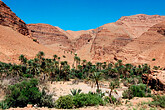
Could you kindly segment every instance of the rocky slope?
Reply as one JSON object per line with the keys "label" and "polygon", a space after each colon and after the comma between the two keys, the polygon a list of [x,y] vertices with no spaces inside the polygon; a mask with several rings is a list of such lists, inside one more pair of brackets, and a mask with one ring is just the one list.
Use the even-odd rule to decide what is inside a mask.
{"label": "rocky slope", "polygon": [[60,31],[59,30],[59,29],[53,26],[46,24],[28,24],[29,32],[31,33],[32,37],[38,40],[39,42],[40,43],[44,45],[48,45],[50,46],[56,44],[60,47],[61,45],[61,47],[65,47],[66,48],[68,46],[70,46],[70,42],[71,42],[65,34]]}
{"label": "rocky slope", "polygon": [[[57,47],[55,50],[53,49],[48,48],[45,46],[41,44],[39,44],[33,41],[31,38],[27,37],[27,35],[30,35],[27,26],[24,21],[19,18],[13,13],[9,7],[0,0],[0,61],[7,62],[16,63],[20,62],[18,61],[18,57],[22,54],[23,54],[28,58],[34,58],[36,54],[40,51],[44,51],[46,55],[46,57],[52,58],[53,55],[56,54],[61,57],[65,53],[61,49]],[[67,36],[64,35],[60,33],[55,35],[60,37],[56,39],[61,39],[61,41],[64,45],[66,42],[62,42],[62,40],[61,38],[67,39]],[[67,59],[71,59],[72,58],[70,54],[66,53],[65,54],[70,57]],[[44,40],[48,41],[52,41],[47,38]],[[46,34],[48,33],[43,33],[41,34],[40,34],[39,32],[39,35]],[[57,30],[55,29],[54,29],[53,32]],[[62,58],[61,58],[62,60],[64,59]],[[52,35],[49,33],[47,34],[49,34]],[[46,24],[45,26],[47,26]],[[33,35],[35,35],[34,33]]]}
{"label": "rocky slope", "polygon": [[[165,53],[163,48],[165,47],[164,43],[165,39],[165,17],[157,15],[148,15],[142,14],[130,16],[126,16],[122,17],[117,21],[113,23],[106,24],[95,29],[78,31],[65,31],[57,27],[46,24],[29,24],[27,25],[10,10],[11,9],[0,0],[0,20],[1,30],[1,38],[3,42],[0,42],[3,46],[1,46],[1,54],[2,58],[6,59],[13,54],[17,53],[18,54],[21,52],[31,56],[30,50],[34,44],[35,49],[35,53],[42,49],[45,51],[50,50],[50,53],[54,53],[60,56],[64,55],[68,58],[64,59],[73,62],[73,53],[77,53],[80,58],[83,59],[89,60],[93,62],[104,61],[110,62],[114,62],[115,60],[122,59],[126,63],[133,63],[137,64],[142,63],[148,63],[152,65],[165,66],[164,60],[165,56],[164,53]],[[26,41],[30,42],[27,45],[23,35],[28,35],[37,40],[39,44],[35,43],[30,39]],[[11,39],[6,38],[6,43],[4,37],[10,35]],[[6,45],[11,48],[2,49]],[[26,51],[22,51],[20,50],[26,48],[28,49]],[[154,57],[157,61],[151,61]],[[7,49],[14,51],[12,52],[8,52]],[[20,49],[14,47],[16,44]],[[21,43],[18,39],[22,39]],[[14,31],[10,30],[11,27]],[[21,48],[22,45],[25,48]],[[29,49],[29,53],[25,53],[27,52]],[[13,44],[8,42],[13,42]],[[19,35],[20,32],[22,35]],[[17,33],[17,37],[15,36]],[[17,40],[13,40],[17,38]],[[22,36],[23,38],[19,37]],[[11,45],[15,44],[14,46]]]}
{"label": "rocky slope", "polygon": [[[125,62],[140,63],[149,63],[150,65],[161,66],[165,66],[164,60],[165,56],[165,50],[164,52],[165,42],[165,37],[164,33],[165,29],[165,22],[160,22],[162,23],[159,23],[150,28],[147,32],[143,33],[139,38],[135,39],[130,43],[123,48],[121,53],[118,54],[118,55],[123,57],[123,59]],[[157,59],[154,61],[152,61],[153,58]]]}
{"label": "rocky slope", "polygon": [[94,44],[92,48],[93,54],[93,59],[97,59],[99,60],[104,59],[105,61],[105,58],[112,61],[114,57],[115,58],[116,58],[116,54],[123,50],[121,49],[126,46],[126,45],[134,40],[134,39],[139,38],[140,35],[145,32],[152,26],[165,20],[165,17],[157,15],[150,16],[148,15],[141,14],[139,15],[135,15],[127,17],[123,17],[116,22],[114,23],[106,24],[100,27],[104,27],[102,28],[104,29],[99,32],[98,33],[93,44]]}
{"label": "rocky slope", "polygon": [[[29,24],[28,27],[32,36],[38,39],[40,43],[49,47],[52,49],[54,49],[58,47],[63,50],[67,51],[71,51],[78,54],[82,59],[85,59],[90,60],[94,62],[101,61],[114,61],[118,59],[122,59],[125,61],[129,61],[127,57],[129,57],[129,59],[133,59],[131,62],[135,62],[134,57],[134,56],[139,55],[139,51],[144,51],[148,48],[142,48],[144,47],[135,43],[136,39],[141,39],[142,41],[145,37],[143,33],[147,32],[152,26],[157,24],[163,21],[165,21],[165,16],[138,14],[140,15],[126,16],[120,18],[117,22],[113,23],[106,24],[96,29],[89,30],[85,31],[69,31],[71,30],[65,31],[63,30],[58,27],[50,26],[51,25],[35,24]],[[127,53],[122,52],[127,50],[127,45],[133,48],[134,47],[140,47],[135,49],[135,51],[136,55],[133,54],[128,54],[127,56],[128,51]],[[159,32],[160,33],[164,34],[164,30]],[[148,60],[145,60],[141,63],[144,63]],[[52,33],[49,36],[48,33]],[[138,59],[138,61],[142,62],[141,61],[141,60]],[[147,41],[145,44],[148,45]],[[150,40],[148,39],[146,38],[146,40]],[[56,35],[59,34],[61,35]],[[153,41],[155,40],[154,38]]]}
{"label": "rocky slope", "polygon": [[47,56],[48,57],[52,57],[53,54],[55,54],[53,50],[50,49],[45,47],[45,46],[38,44],[34,42],[33,41],[33,40],[13,30],[9,27],[4,26],[0,25],[0,61],[7,62],[11,62],[18,63],[18,59],[19,55],[23,54],[27,57],[29,58],[33,58],[39,51],[44,51]]}
{"label": "rocky slope", "polygon": [[0,0],[0,25],[11,27],[13,30],[17,31],[22,34],[27,36],[28,35],[29,35],[28,29],[24,21],[23,21],[18,17],[17,17],[15,13],[13,13],[9,7],[3,2]]}

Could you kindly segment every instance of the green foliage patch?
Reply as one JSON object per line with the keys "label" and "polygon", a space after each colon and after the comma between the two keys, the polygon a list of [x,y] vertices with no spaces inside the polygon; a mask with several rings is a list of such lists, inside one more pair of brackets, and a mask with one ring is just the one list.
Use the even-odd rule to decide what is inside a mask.
{"label": "green foliage patch", "polygon": [[129,98],[130,99],[134,97],[146,97],[151,96],[151,90],[148,88],[147,87],[145,84],[140,84],[136,85],[131,85],[128,90],[125,90],[122,95],[123,95],[123,98]]}
{"label": "green foliage patch", "polygon": [[20,83],[12,85],[11,84],[8,88],[9,93],[6,95],[5,99],[2,103],[1,105],[4,104],[8,106],[9,107],[24,107],[28,105],[26,104],[37,104],[38,106],[42,106],[53,107],[52,103],[48,103],[47,101],[53,102],[52,101],[52,97],[51,95],[47,95],[44,91],[40,92],[38,86],[37,88],[38,84],[38,80],[34,79],[32,79],[28,81],[23,81]]}

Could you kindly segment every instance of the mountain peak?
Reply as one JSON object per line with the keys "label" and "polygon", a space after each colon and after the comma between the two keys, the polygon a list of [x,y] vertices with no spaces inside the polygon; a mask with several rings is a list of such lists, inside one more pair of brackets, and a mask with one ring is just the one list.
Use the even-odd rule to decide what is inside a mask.
{"label": "mountain peak", "polygon": [[165,16],[155,15],[150,15],[142,14],[138,14],[136,15],[128,16],[124,16],[119,19],[120,21],[124,21],[135,20],[148,20],[161,19],[163,17],[165,17]]}

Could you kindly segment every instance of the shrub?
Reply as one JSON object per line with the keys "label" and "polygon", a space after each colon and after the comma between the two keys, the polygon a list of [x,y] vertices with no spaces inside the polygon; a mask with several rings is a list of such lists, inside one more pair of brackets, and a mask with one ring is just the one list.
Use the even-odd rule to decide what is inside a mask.
{"label": "shrub", "polygon": [[112,103],[114,104],[117,103],[117,99],[113,96],[110,97],[106,96],[105,95],[104,100],[106,103]]}
{"label": "shrub", "polygon": [[153,100],[150,104],[152,105],[159,106],[163,108],[165,108],[165,95],[163,96],[153,96],[154,102]]}
{"label": "shrub", "polygon": [[151,96],[151,90],[148,88],[147,87],[145,84],[140,84],[138,85],[133,85],[129,87],[129,89],[124,91],[122,95],[123,95],[123,98],[129,98],[130,99],[134,97],[144,97]]}
{"label": "shrub", "polygon": [[125,90],[122,94],[124,99],[128,99],[126,98],[131,99],[134,97],[132,92],[129,88],[128,90]]}
{"label": "shrub", "polygon": [[0,101],[0,109],[8,109],[9,107],[6,102],[2,101],[1,103]]}
{"label": "shrub", "polygon": [[9,86],[8,88],[10,92],[9,95],[6,96],[5,102],[7,102],[7,104],[11,107],[25,107],[28,103],[32,104],[36,104],[40,101],[41,95],[41,93],[40,93],[38,88],[36,86],[38,85],[38,81],[36,79],[32,79],[29,81],[24,81],[20,83],[13,85]]}
{"label": "shrub", "polygon": [[34,42],[37,42],[37,39],[33,39]]}
{"label": "shrub", "polygon": [[41,97],[39,105],[40,107],[44,106],[45,107],[46,106],[50,108],[54,107],[54,105],[52,97],[54,95],[50,95],[46,94],[45,89],[46,88],[43,88],[41,93]]}
{"label": "shrub", "polygon": [[145,97],[149,95],[150,92],[151,94],[151,90],[148,88],[147,87],[145,84],[141,84],[137,85],[132,85],[130,88],[130,89],[132,92],[134,97]]}
{"label": "shrub", "polygon": [[59,98],[55,103],[56,107],[60,109],[69,109],[73,108],[73,97],[70,95],[65,95],[67,96],[63,96],[59,97]]}
{"label": "shrub", "polygon": [[86,94],[82,93],[81,94],[75,95],[73,98],[74,103],[75,107],[91,106],[98,105],[103,105],[104,104],[102,98],[97,94],[90,93]]}
{"label": "shrub", "polygon": [[24,74],[23,77],[30,78],[34,77],[33,76],[32,74]]}
{"label": "shrub", "polygon": [[[36,104],[40,106],[43,106],[52,107],[52,105],[46,101],[52,101],[52,97],[48,95],[45,94],[47,93],[40,92],[38,86],[37,88],[38,84],[38,80],[34,79],[32,79],[28,81],[23,81],[20,83],[13,85],[12,85],[8,87],[9,93],[6,97],[4,101],[9,107],[24,107],[28,105],[26,104]],[[44,97],[44,101],[43,99]]]}
{"label": "shrub", "polygon": [[152,61],[155,61],[157,59],[153,58]]}
{"label": "shrub", "polygon": [[136,76],[136,77],[127,78],[128,83],[136,85],[137,84],[143,83],[142,82],[142,78],[140,76]]}
{"label": "shrub", "polygon": [[103,98],[105,103],[110,103],[110,98],[107,96],[106,96]]}
{"label": "shrub", "polygon": [[76,94],[81,94],[79,93],[83,90],[79,89],[78,90],[76,89],[71,89],[70,91],[73,96],[78,95]]}
{"label": "shrub", "polygon": [[160,66],[154,66],[153,69],[155,70],[159,70],[160,68]]}

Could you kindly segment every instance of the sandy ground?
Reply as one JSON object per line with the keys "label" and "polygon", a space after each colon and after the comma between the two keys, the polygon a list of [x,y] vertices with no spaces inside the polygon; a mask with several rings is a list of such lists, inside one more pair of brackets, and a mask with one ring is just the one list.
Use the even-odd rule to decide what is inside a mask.
{"label": "sandy ground", "polygon": [[[71,94],[70,90],[75,89],[81,89],[83,93],[87,93],[91,91],[92,92],[96,92],[96,88],[97,89],[95,85],[92,83],[88,83],[80,82],[77,84],[73,84],[74,81],[69,81],[67,82],[54,82],[53,84],[49,83],[46,84],[47,87],[49,91],[51,91],[54,95],[53,99],[54,98],[57,99],[61,96]],[[108,93],[110,90],[108,86],[109,85],[108,82],[104,82],[104,84],[102,83],[100,83],[100,87],[102,91],[103,92],[104,92],[106,96],[110,95]],[[128,88],[123,86],[120,88],[115,89],[117,92],[117,94],[113,92],[112,94],[115,98],[119,98],[122,97],[122,92]]]}

